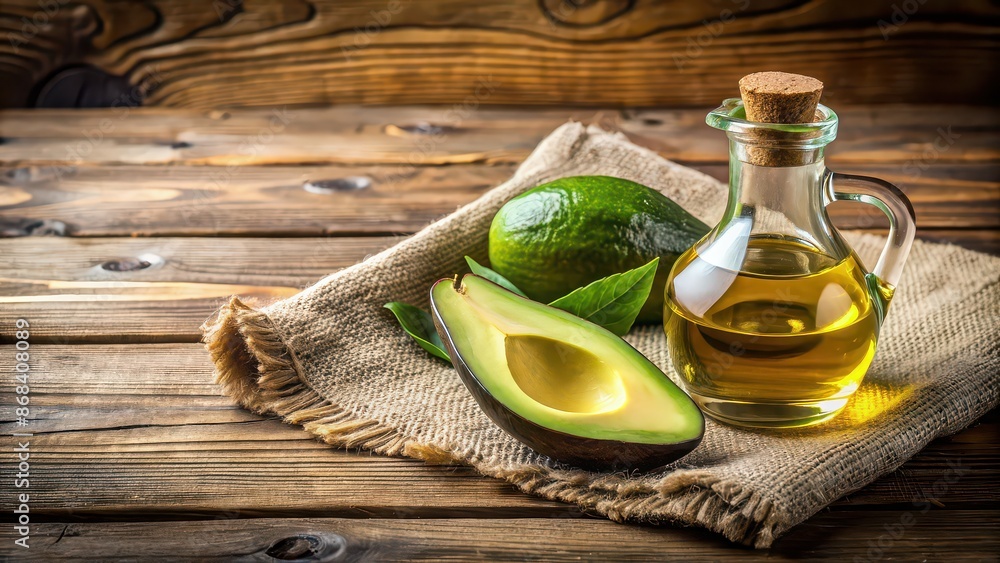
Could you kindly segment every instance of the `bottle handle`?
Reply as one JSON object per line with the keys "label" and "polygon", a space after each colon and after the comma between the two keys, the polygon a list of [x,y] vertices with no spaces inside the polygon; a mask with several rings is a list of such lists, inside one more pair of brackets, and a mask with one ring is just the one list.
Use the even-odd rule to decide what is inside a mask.
{"label": "bottle handle", "polygon": [[[898,187],[884,180],[865,176],[837,173],[832,173],[832,183],[834,198],[838,200],[851,200],[875,206],[885,214],[889,221],[889,233],[887,242],[872,273],[885,283],[893,287],[897,285],[916,233],[915,215],[910,201]],[[838,187],[847,185],[848,190],[843,190]]]}

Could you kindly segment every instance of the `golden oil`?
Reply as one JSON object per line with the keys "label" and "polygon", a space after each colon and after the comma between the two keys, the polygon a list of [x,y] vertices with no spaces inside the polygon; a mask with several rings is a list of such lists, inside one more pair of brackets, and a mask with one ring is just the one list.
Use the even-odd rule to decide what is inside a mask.
{"label": "golden oil", "polygon": [[[841,409],[860,384],[874,356],[882,303],[873,303],[866,272],[853,253],[843,259],[834,258],[805,243],[785,238],[750,238],[743,256],[727,257],[729,262],[739,259],[738,271],[717,266],[691,249],[679,258],[665,293],[664,323],[672,360],[689,393],[709,415],[739,425],[783,427],[808,425],[825,420]],[[892,289],[882,284],[876,288],[888,302]]]}

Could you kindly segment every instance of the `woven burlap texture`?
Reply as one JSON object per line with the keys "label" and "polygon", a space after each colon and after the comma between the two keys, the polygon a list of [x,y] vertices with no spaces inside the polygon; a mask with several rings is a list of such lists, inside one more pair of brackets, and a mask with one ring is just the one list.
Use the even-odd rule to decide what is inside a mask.
{"label": "woven burlap texture", "polygon": [[[463,255],[487,262],[487,234],[493,214],[511,197],[541,183],[572,175],[612,175],[655,187],[710,225],[720,217],[727,198],[725,186],[701,173],[670,162],[629,142],[624,136],[568,122],[542,142],[509,181],[384,252],[326,278],[297,295],[256,310],[234,297],[205,328],[205,338],[223,390],[251,411],[280,414],[289,423],[301,425],[331,445],[471,466],[483,474],[509,481],[525,492],[577,505],[616,521],[698,525],[716,531],[733,541],[763,547],[834,500],[896,468],[934,438],[960,430],[999,403],[1000,259],[949,245],[916,241],[882,333],[875,361],[860,390],[844,412],[831,422],[807,429],[776,431],[739,429],[708,421],[704,440],[696,450],[664,471],[645,475],[588,472],[558,465],[526,448],[499,429],[483,414],[451,366],[428,355],[405,334],[383,304],[398,300],[427,308],[429,287],[436,280],[466,271]],[[661,326],[635,327],[626,339],[675,380]],[[845,233],[863,258],[877,255],[885,238],[868,234]]]}

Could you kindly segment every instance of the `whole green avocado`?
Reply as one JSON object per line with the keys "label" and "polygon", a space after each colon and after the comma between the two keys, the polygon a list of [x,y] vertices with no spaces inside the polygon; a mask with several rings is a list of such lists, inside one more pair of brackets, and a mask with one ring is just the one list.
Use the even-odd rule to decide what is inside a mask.
{"label": "whole green avocado", "polygon": [[634,182],[609,176],[577,176],[559,179],[533,188],[511,199],[494,215],[489,236],[489,256],[491,267],[536,301],[548,303],[598,279],[644,265],[655,257],[660,258],[652,290],[637,319],[640,323],[662,321],[664,284],[676,258],[707,233],[710,228],[658,191]]}

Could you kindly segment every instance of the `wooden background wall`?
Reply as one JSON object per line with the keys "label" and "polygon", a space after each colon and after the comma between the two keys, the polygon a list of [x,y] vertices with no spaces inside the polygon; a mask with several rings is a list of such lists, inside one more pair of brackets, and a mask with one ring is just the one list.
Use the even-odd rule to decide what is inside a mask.
{"label": "wooden background wall", "polygon": [[988,86],[1000,73],[1000,4],[987,0],[853,0],[667,0],[285,0],[4,0],[0,5],[0,107],[50,106],[75,107],[127,103],[196,108],[316,104],[461,103],[602,106],[709,106],[733,94],[737,78],[750,71],[776,69],[815,75],[827,84],[826,97],[833,103],[939,102],[985,104],[995,100]]}

